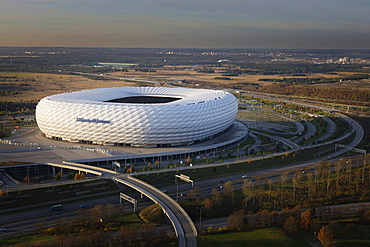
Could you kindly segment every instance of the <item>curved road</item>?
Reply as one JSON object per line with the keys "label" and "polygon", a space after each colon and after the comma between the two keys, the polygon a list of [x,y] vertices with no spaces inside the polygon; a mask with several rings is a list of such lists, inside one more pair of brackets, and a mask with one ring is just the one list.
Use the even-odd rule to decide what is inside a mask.
{"label": "curved road", "polygon": [[113,171],[104,168],[91,166],[77,163],[65,162],[62,164],[47,163],[50,165],[67,168],[78,170],[82,170],[87,171],[91,173],[97,174],[101,174],[102,177],[106,179],[111,179],[115,181],[131,187],[145,195],[155,202],[161,206],[165,213],[169,218],[173,226],[179,241],[179,246],[197,246],[196,239],[197,233],[196,228],[194,224],[191,219],[185,211],[177,202],[167,195],[156,188],[138,179],[134,178],[129,175],[121,175]]}

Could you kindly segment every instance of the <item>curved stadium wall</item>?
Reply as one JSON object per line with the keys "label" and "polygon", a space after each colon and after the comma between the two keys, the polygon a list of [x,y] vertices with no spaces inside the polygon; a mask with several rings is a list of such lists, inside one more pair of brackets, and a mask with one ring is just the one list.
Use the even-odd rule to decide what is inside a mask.
{"label": "curved stadium wall", "polygon": [[227,129],[232,123],[236,116],[237,110],[237,100],[232,94],[224,91],[216,90],[157,87],[118,87],[114,88],[101,88],[54,95],[43,98],[36,107],[36,120],[40,130],[44,133],[46,137],[73,142],[78,142],[100,144],[113,144],[137,146],[169,146],[186,145],[209,138]]}

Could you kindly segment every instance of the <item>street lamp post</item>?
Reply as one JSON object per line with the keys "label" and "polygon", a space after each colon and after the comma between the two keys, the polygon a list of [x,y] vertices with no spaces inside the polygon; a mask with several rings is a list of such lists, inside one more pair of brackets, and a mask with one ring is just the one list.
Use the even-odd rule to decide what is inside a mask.
{"label": "street lamp post", "polygon": [[198,235],[201,235],[201,228],[202,230],[201,225],[201,207],[196,207],[198,208],[200,212],[199,219],[199,226]]}
{"label": "street lamp post", "polygon": [[178,201],[178,184],[177,177],[175,177],[176,187],[177,188],[176,193],[177,203]]}

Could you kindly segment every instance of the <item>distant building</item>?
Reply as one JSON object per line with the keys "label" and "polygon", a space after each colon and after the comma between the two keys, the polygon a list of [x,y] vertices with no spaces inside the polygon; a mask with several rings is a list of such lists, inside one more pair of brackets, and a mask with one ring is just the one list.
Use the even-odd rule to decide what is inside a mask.
{"label": "distant building", "polygon": [[344,58],[339,58],[339,63],[345,63],[350,62],[350,58],[348,57],[342,57]]}

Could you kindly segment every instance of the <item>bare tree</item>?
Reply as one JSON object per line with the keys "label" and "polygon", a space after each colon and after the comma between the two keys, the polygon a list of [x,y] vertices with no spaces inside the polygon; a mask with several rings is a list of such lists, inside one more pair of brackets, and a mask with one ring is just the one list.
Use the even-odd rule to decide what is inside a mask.
{"label": "bare tree", "polygon": [[225,194],[231,197],[232,203],[234,203],[234,187],[232,182],[231,181],[227,181],[224,185],[224,194]]}
{"label": "bare tree", "polygon": [[286,184],[288,179],[288,175],[285,171],[285,173],[282,173],[280,177],[281,181],[282,188],[284,189],[286,188]]}
{"label": "bare tree", "polygon": [[216,203],[219,204],[221,201],[221,195],[217,188],[213,188],[211,191],[212,196],[212,200]]}

